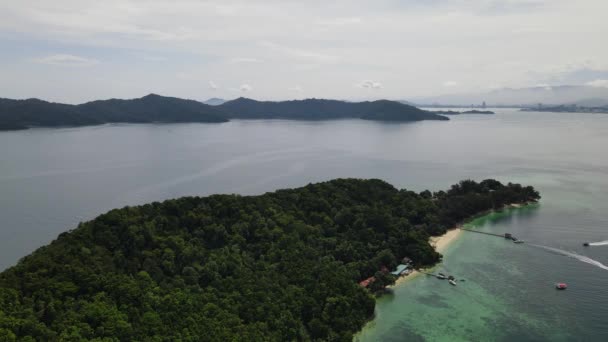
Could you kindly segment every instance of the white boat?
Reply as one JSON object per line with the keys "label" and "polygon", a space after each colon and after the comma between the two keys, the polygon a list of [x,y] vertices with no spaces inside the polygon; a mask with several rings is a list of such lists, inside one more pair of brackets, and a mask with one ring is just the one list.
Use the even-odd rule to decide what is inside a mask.
{"label": "white boat", "polygon": [[439,279],[445,279],[447,278],[443,273],[439,273],[435,276]]}
{"label": "white boat", "polygon": [[449,279],[449,283],[454,286],[456,286],[457,285],[455,280],[453,279]]}

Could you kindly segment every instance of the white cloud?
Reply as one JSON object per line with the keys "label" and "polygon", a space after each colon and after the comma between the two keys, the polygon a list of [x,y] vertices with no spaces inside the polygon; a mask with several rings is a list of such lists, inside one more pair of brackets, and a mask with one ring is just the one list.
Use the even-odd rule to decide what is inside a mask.
{"label": "white cloud", "polygon": [[213,81],[209,81],[208,84],[210,89],[215,90],[217,90],[219,88],[217,84]]}
{"label": "white cloud", "polygon": [[149,55],[145,55],[141,57],[143,60],[151,62],[162,62],[167,61],[167,58],[162,56],[155,56]]}
{"label": "white cloud", "polygon": [[241,57],[239,58],[233,58],[229,60],[229,62],[234,64],[247,63],[258,63],[263,62],[260,60],[255,58],[251,58]]}
{"label": "white cloud", "polygon": [[67,54],[56,54],[47,56],[33,59],[32,61],[36,63],[43,64],[61,66],[67,66],[84,67],[96,65],[100,62],[95,59],[91,59],[83,57]]}
{"label": "white cloud", "polygon": [[539,88],[543,88],[545,90],[552,90],[552,86],[546,83],[540,83],[533,86],[534,87]]}
{"label": "white cloud", "polygon": [[320,21],[319,24],[323,26],[327,26],[329,28],[335,28],[335,27],[351,25],[360,24],[362,21],[362,19],[358,17],[340,17],[336,18],[330,19]]}
{"label": "white cloud", "polygon": [[455,87],[459,86],[459,83],[455,81],[445,81],[442,83],[443,87]]}
{"label": "white cloud", "polygon": [[364,80],[357,85],[362,88],[373,89],[379,89],[383,88],[383,87],[382,83],[376,81],[368,80]]}
{"label": "white cloud", "polygon": [[294,86],[287,89],[289,90],[297,93],[299,93],[303,92],[303,88],[299,85]]}
{"label": "white cloud", "polygon": [[253,87],[251,85],[244,83],[246,84],[242,84],[239,88],[240,91],[243,92],[249,92],[253,90]]}
{"label": "white cloud", "polygon": [[260,46],[283,54],[288,56],[295,57],[299,59],[309,60],[318,63],[334,63],[338,62],[341,58],[337,56],[317,51],[314,51],[297,48],[293,48],[285,46],[271,42],[264,41],[259,43]]}
{"label": "white cloud", "polygon": [[[527,87],[538,83],[559,84],[584,84],[591,81],[608,79],[606,74],[579,73],[572,77],[566,75],[581,69],[608,70],[608,45],[597,43],[597,36],[608,36],[608,22],[605,18],[607,0],[584,0],[585,5],[569,0],[446,0],[424,1],[366,0],[310,1],[248,0],[188,0],[172,2],[157,0],[106,0],[0,1],[0,46],[10,54],[0,54],[0,88],[8,90],[12,97],[61,97],[71,102],[80,102],[103,97],[126,97],[156,90],[184,97],[202,96],[201,91],[216,89],[212,96],[227,97],[241,91],[238,86],[243,83],[255,84],[255,96],[268,99],[283,99],[296,96],[289,87],[296,82],[305,87],[307,96],[348,99],[360,97],[364,91],[376,96],[399,98],[436,95],[445,91],[472,92],[495,85],[514,88]],[[56,58],[38,58],[36,62],[57,65],[93,65],[100,62],[89,58],[99,58],[103,67],[82,68],[59,86],[45,87],[40,84],[57,84],[56,74],[51,67],[46,74],[20,62],[66,50],[85,59]],[[447,89],[444,80],[458,81],[459,86]],[[12,86],[24,79],[37,79],[36,83]],[[373,80],[366,85],[348,86],[369,77]],[[224,86],[217,88],[206,86],[209,78]],[[147,59],[144,55],[167,57],[171,63],[152,57]],[[37,55],[29,55],[26,51],[36,51]]]}
{"label": "white cloud", "polygon": [[586,83],[586,85],[592,86],[595,87],[608,87],[608,80],[606,79],[596,79],[598,80],[591,81]]}

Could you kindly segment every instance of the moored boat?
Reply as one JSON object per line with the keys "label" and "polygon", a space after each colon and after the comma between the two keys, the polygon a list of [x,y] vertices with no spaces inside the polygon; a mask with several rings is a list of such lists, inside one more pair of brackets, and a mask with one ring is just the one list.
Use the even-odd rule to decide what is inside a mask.
{"label": "moored boat", "polygon": [[454,279],[450,279],[448,280],[451,285],[456,286],[457,285]]}
{"label": "moored boat", "polygon": [[435,276],[439,279],[445,279],[448,278],[444,275],[446,274],[440,273],[439,273]]}
{"label": "moored boat", "polygon": [[521,244],[525,242],[522,240],[515,240],[514,243],[519,244]]}
{"label": "moored boat", "polygon": [[556,289],[560,290],[564,290],[567,289],[567,284],[565,283],[556,283],[555,285]]}

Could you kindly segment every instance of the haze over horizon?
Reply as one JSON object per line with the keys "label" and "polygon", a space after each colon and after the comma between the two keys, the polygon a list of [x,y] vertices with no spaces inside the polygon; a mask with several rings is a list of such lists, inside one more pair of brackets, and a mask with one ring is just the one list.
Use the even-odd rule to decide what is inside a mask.
{"label": "haze over horizon", "polygon": [[0,2],[0,97],[17,98],[35,97],[58,102],[77,103],[106,98],[135,98],[151,93],[201,100],[213,97],[230,99],[242,96],[257,99],[278,100],[316,97],[353,100],[383,98],[407,99],[448,94],[483,92],[506,87],[554,86],[563,84],[608,87],[608,47],[600,40],[608,31],[608,23],[604,20],[608,2],[600,0],[518,0],[348,1],[320,2],[316,0],[303,3],[292,1],[183,1],[173,4],[156,1],[59,1]]}

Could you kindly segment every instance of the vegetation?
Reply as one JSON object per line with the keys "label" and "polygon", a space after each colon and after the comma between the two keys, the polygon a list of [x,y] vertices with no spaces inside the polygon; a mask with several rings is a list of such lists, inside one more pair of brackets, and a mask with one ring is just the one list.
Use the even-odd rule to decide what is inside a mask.
{"label": "vegetation", "polygon": [[315,99],[285,101],[281,102],[259,101],[243,98],[226,102],[218,106],[226,111],[231,118],[250,119],[265,119],[269,118],[284,119],[316,120],[350,118],[357,118],[381,121],[409,121],[432,120],[448,120],[448,118],[425,111],[412,106],[394,101],[382,100],[367,102],[349,102],[333,100]]}
{"label": "vegetation", "polygon": [[25,129],[29,127],[52,127],[93,125],[107,123],[137,123],[160,122],[223,122],[228,121],[222,112],[214,107],[195,101],[161,96],[151,94],[138,99],[126,100],[115,99],[100,101],[94,101],[79,105],[52,103],[36,99],[18,100],[0,99],[0,130],[7,129]]}
{"label": "vegetation", "polygon": [[126,100],[115,99],[95,101],[77,105],[53,103],[35,99],[20,100],[0,99],[0,130],[26,129],[30,127],[53,127],[93,125],[107,123],[147,123],[160,122],[167,123],[190,122],[225,122],[232,118],[249,119],[270,119],[274,118],[308,120],[318,120],[348,118],[359,118],[371,120],[390,121],[449,120],[448,118],[397,102],[384,100],[379,101],[355,103],[331,100],[319,100],[313,99],[297,101],[271,102],[261,102],[249,99],[241,98],[223,103],[221,99],[211,99],[209,104],[194,101],[151,94],[141,98]]}
{"label": "vegetation", "polygon": [[428,244],[428,236],[443,233],[446,229],[485,210],[540,199],[534,188],[512,184],[504,185],[494,180],[460,182],[447,191],[418,193],[398,189],[380,180],[340,179],[257,196],[217,195],[202,198],[190,197],[113,210],[62,234],[49,245],[41,248],[0,274],[0,341],[92,340],[99,341],[246,341],[323,340],[348,341],[374,313],[374,298],[371,292],[356,283],[375,274],[378,280],[370,287],[379,289],[395,280],[381,270],[392,269],[402,257],[409,256],[418,267],[435,263],[442,257]]}

